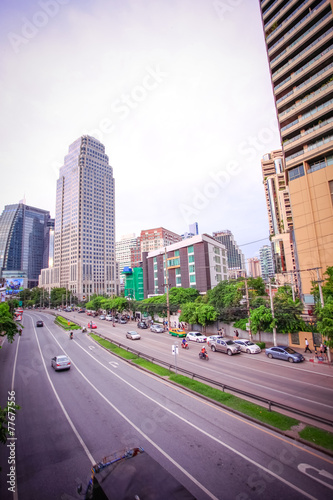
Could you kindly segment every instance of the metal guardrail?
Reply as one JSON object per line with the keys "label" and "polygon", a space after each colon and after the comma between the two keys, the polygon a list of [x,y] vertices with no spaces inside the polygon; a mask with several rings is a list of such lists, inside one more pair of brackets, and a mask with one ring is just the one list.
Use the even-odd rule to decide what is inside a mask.
{"label": "metal guardrail", "polygon": [[289,406],[248,392],[211,379],[174,365],[136,350],[102,335],[96,332],[90,332],[98,336],[127,351],[131,352],[139,357],[166,367],[171,371],[180,372],[189,376],[193,379],[197,379],[203,381],[221,388],[223,392],[227,391],[232,392],[257,401],[267,404],[269,412],[274,407],[278,408],[321,423],[326,425],[333,426],[333,421]]}

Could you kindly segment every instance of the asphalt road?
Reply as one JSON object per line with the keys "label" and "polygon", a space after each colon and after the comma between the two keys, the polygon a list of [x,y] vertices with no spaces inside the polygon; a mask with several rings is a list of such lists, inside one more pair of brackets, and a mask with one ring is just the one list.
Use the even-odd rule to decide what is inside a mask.
{"label": "asphalt road", "polygon": [[[333,486],[333,460],[327,456],[261,427],[200,399],[111,355],[91,341],[87,335],[76,333],[73,341],[54,323],[52,316],[25,311],[23,321],[25,328],[21,337],[17,337],[13,344],[5,343],[0,353],[1,370],[0,405],[4,406],[9,391],[21,407],[12,426],[15,435],[8,442],[9,446],[1,446],[0,498],[27,500],[80,498],[76,493],[76,482],[87,483],[90,465],[115,451],[134,446],[141,446],[180,481],[197,499],[254,499],[259,497],[272,499],[331,498]],[[51,356],[65,352],[72,360],[71,371],[55,372],[51,367]],[[15,460],[12,471],[18,479],[14,494],[9,491],[10,469],[9,460]],[[147,331],[147,343],[172,341],[166,347],[170,348],[173,339],[164,338],[152,340]],[[36,319],[44,319],[44,328],[35,328]],[[125,342],[126,324],[124,330],[117,330]],[[215,353],[223,357],[229,362],[230,357]],[[191,354],[191,349],[183,354]]]}
{"label": "asphalt road", "polygon": [[[131,322],[126,325],[117,324],[113,328],[111,322],[94,318],[93,320],[98,327],[95,331],[122,344],[128,345],[147,354],[170,364],[175,364],[175,358],[172,354],[172,345],[178,342],[179,346],[179,354],[177,358],[177,365],[182,368],[207,377],[220,383],[258,395],[333,421],[333,367],[326,364],[318,364],[307,361],[302,363],[290,363],[274,359],[268,359],[264,352],[257,354],[249,354],[243,353],[229,357],[223,353],[213,352],[207,347],[210,359],[208,363],[199,359],[198,354],[203,344],[189,343],[189,350],[184,350],[180,348],[181,339],[177,339],[168,334],[156,334],[147,330],[137,329],[136,322]],[[76,313],[67,313],[67,317],[83,325],[87,325],[91,319],[84,314]],[[126,330],[137,330],[142,336],[141,341],[132,341],[125,338]]]}

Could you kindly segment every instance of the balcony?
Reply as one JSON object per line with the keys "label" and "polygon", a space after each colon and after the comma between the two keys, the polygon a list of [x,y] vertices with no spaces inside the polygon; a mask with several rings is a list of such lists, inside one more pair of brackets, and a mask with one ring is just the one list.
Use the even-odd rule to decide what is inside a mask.
{"label": "balcony", "polygon": [[295,70],[295,67],[306,60],[307,58],[312,56],[316,52],[318,53],[321,49],[324,53],[326,49],[322,48],[326,43],[332,39],[333,27],[328,30],[317,39],[312,42],[309,46],[305,47],[302,51],[297,54],[280,68],[272,74],[272,78],[273,82],[285,74],[287,74]]}
{"label": "balcony", "polygon": [[281,131],[282,139],[296,131],[302,128],[302,129],[312,122],[319,121],[323,115],[323,114],[327,114],[332,112],[333,108],[333,99],[329,100],[325,106],[321,105],[302,116],[293,122],[282,128]]}
{"label": "balcony", "polygon": [[[275,30],[270,33],[266,38],[266,40],[267,44],[269,40],[273,40],[281,31],[282,26],[283,27],[287,28],[289,24],[290,25],[291,25],[296,14],[301,14],[307,10],[308,9],[308,5],[310,2],[309,0],[305,0],[298,8],[293,11],[292,12],[289,16],[278,25]],[[269,23],[268,25],[265,25],[265,32],[266,32],[274,26],[274,21],[273,23],[274,19],[276,24],[276,15]],[[292,3],[288,4],[288,7],[293,5],[297,3],[297,1],[295,0]],[[327,0],[323,0],[324,3]]]}
{"label": "balcony", "polygon": [[284,152],[287,153],[296,147],[302,144],[306,141],[306,142],[314,140],[316,137],[321,136],[326,133],[330,131],[332,127],[333,117],[330,117],[322,122],[310,128],[303,133],[299,134],[293,138],[284,142],[283,145]]}
{"label": "balcony", "polygon": [[289,116],[294,115],[298,115],[310,106],[313,106],[315,102],[321,100],[325,100],[332,92],[333,80],[325,84],[317,90],[312,92],[301,99],[278,115],[279,123],[283,122]]}
{"label": "balcony", "polygon": [[286,169],[288,170],[292,168],[302,162],[307,162],[315,156],[322,155],[324,156],[328,152],[332,151],[333,141],[333,133],[331,135],[321,140],[319,140],[315,143],[311,144],[307,147],[305,147],[302,153],[296,155],[296,153],[289,158],[285,157],[286,165]]}
{"label": "balcony", "polygon": [[[299,21],[295,25],[291,27],[287,33],[286,33],[280,38],[272,45],[268,49],[268,53],[270,57],[274,49],[278,51],[282,44],[287,44],[288,42],[295,33],[295,30],[298,30],[299,28],[303,28],[305,22],[310,20],[310,18],[317,15],[327,7],[327,0],[322,0],[322,2],[309,12]],[[267,43],[270,35],[265,39]],[[279,29],[277,28],[276,32]],[[271,34],[275,33],[275,31]]]}

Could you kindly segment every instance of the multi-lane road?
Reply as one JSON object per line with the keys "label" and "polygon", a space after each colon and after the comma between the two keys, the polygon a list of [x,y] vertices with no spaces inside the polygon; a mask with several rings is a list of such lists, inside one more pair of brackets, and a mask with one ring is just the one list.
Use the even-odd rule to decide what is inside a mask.
{"label": "multi-lane road", "polygon": [[[236,499],[241,500],[267,497],[271,499],[331,498],[333,487],[333,460],[328,456],[253,423],[184,391],[113,356],[91,341],[88,336],[79,332],[70,340],[67,333],[54,324],[52,315],[35,312],[24,312],[24,332],[12,345],[5,342],[0,352],[1,374],[0,405],[4,406],[8,398],[13,398],[21,406],[11,427],[15,431],[6,446],[0,445],[0,498],[31,500],[80,498],[76,492],[76,483],[87,481],[91,465],[112,452],[135,446],[141,446],[172,474],[198,499]],[[200,364],[197,355],[199,347],[191,345],[189,351],[179,352],[178,362],[192,369],[209,370],[210,377],[217,371],[221,377],[229,377],[228,384],[242,383],[251,391],[263,384],[260,373],[265,373],[265,392],[272,385],[272,390],[282,392],[287,386],[285,399],[292,398],[291,379],[302,387],[296,395],[321,407],[321,398],[327,398],[325,405],[332,403],[332,379],[330,373],[322,373],[315,367],[311,370],[287,363],[281,367],[281,363],[245,355],[229,357],[215,352],[207,365]],[[100,332],[126,344],[147,349],[147,353],[169,357],[170,363],[174,361],[170,350],[175,339],[143,330],[141,341],[125,340],[125,332],[135,325],[119,325],[114,328],[109,324],[97,321]],[[72,361],[71,371],[55,372],[51,367],[51,357],[65,352]],[[76,314],[74,319],[87,324],[87,316]],[[35,328],[38,319],[44,320],[44,328]]]}

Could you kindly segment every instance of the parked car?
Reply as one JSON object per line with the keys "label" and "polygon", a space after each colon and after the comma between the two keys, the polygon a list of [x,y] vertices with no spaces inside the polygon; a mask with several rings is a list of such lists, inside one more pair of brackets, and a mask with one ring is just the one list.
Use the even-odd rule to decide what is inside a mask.
{"label": "parked car", "polygon": [[105,315],[100,315],[99,318],[101,320],[105,320],[106,319]]}
{"label": "parked car", "polygon": [[176,329],[170,329],[169,332],[172,336],[181,337],[186,337],[186,333],[185,330],[174,328]]}
{"label": "parked car", "polygon": [[216,351],[218,351],[226,353],[230,356],[234,354],[237,354],[241,352],[241,347],[232,340],[226,340],[222,338],[219,338],[215,340],[217,341],[212,342],[211,345],[211,350],[215,352]]}
{"label": "parked car", "polygon": [[79,308],[78,313],[83,313],[87,311],[84,309],[80,309]]}
{"label": "parked car", "polygon": [[93,329],[97,329],[97,325],[93,322],[89,322],[88,324],[88,328]]}
{"label": "parked car", "polygon": [[159,325],[154,325],[154,324],[150,327],[150,331],[157,333],[162,333],[164,332],[164,328],[163,327]]}
{"label": "parked car", "polygon": [[293,349],[289,347],[285,346],[276,346],[268,348],[265,349],[265,353],[270,359],[274,358],[283,360],[291,362],[301,362],[305,359],[302,354],[301,354],[297,352]]}
{"label": "parked car", "polygon": [[141,339],[141,335],[135,331],[128,331],[126,334],[126,338],[132,339],[133,340],[137,340]]}
{"label": "parked car", "polygon": [[87,316],[93,316],[93,313],[91,311],[87,311]]}
{"label": "parked car", "polygon": [[207,345],[209,346],[218,339],[222,339],[223,337],[220,335],[214,335],[207,337]]}
{"label": "parked car", "polygon": [[239,345],[240,345],[242,353],[243,352],[245,352],[251,354],[260,353],[261,351],[260,347],[258,345],[247,339],[236,339],[234,342]]}
{"label": "parked car", "polygon": [[36,327],[43,327],[44,325],[43,321],[37,321],[36,323]]}
{"label": "parked car", "polygon": [[137,327],[143,329],[147,329],[148,327],[146,323],[142,321],[140,321],[137,323]]}
{"label": "parked car", "polygon": [[186,338],[189,341],[199,342],[202,343],[207,341],[207,337],[203,335],[203,334],[199,332],[192,331],[187,333]]}
{"label": "parked car", "polygon": [[127,324],[127,320],[125,318],[121,318],[119,321],[120,324]]}
{"label": "parked car", "polygon": [[107,315],[105,318],[106,321],[112,321],[113,319],[114,318],[110,315]]}
{"label": "parked car", "polygon": [[65,355],[60,355],[52,358],[51,362],[51,366],[57,371],[64,370],[66,369],[69,370],[71,366],[71,362],[69,358]]}

